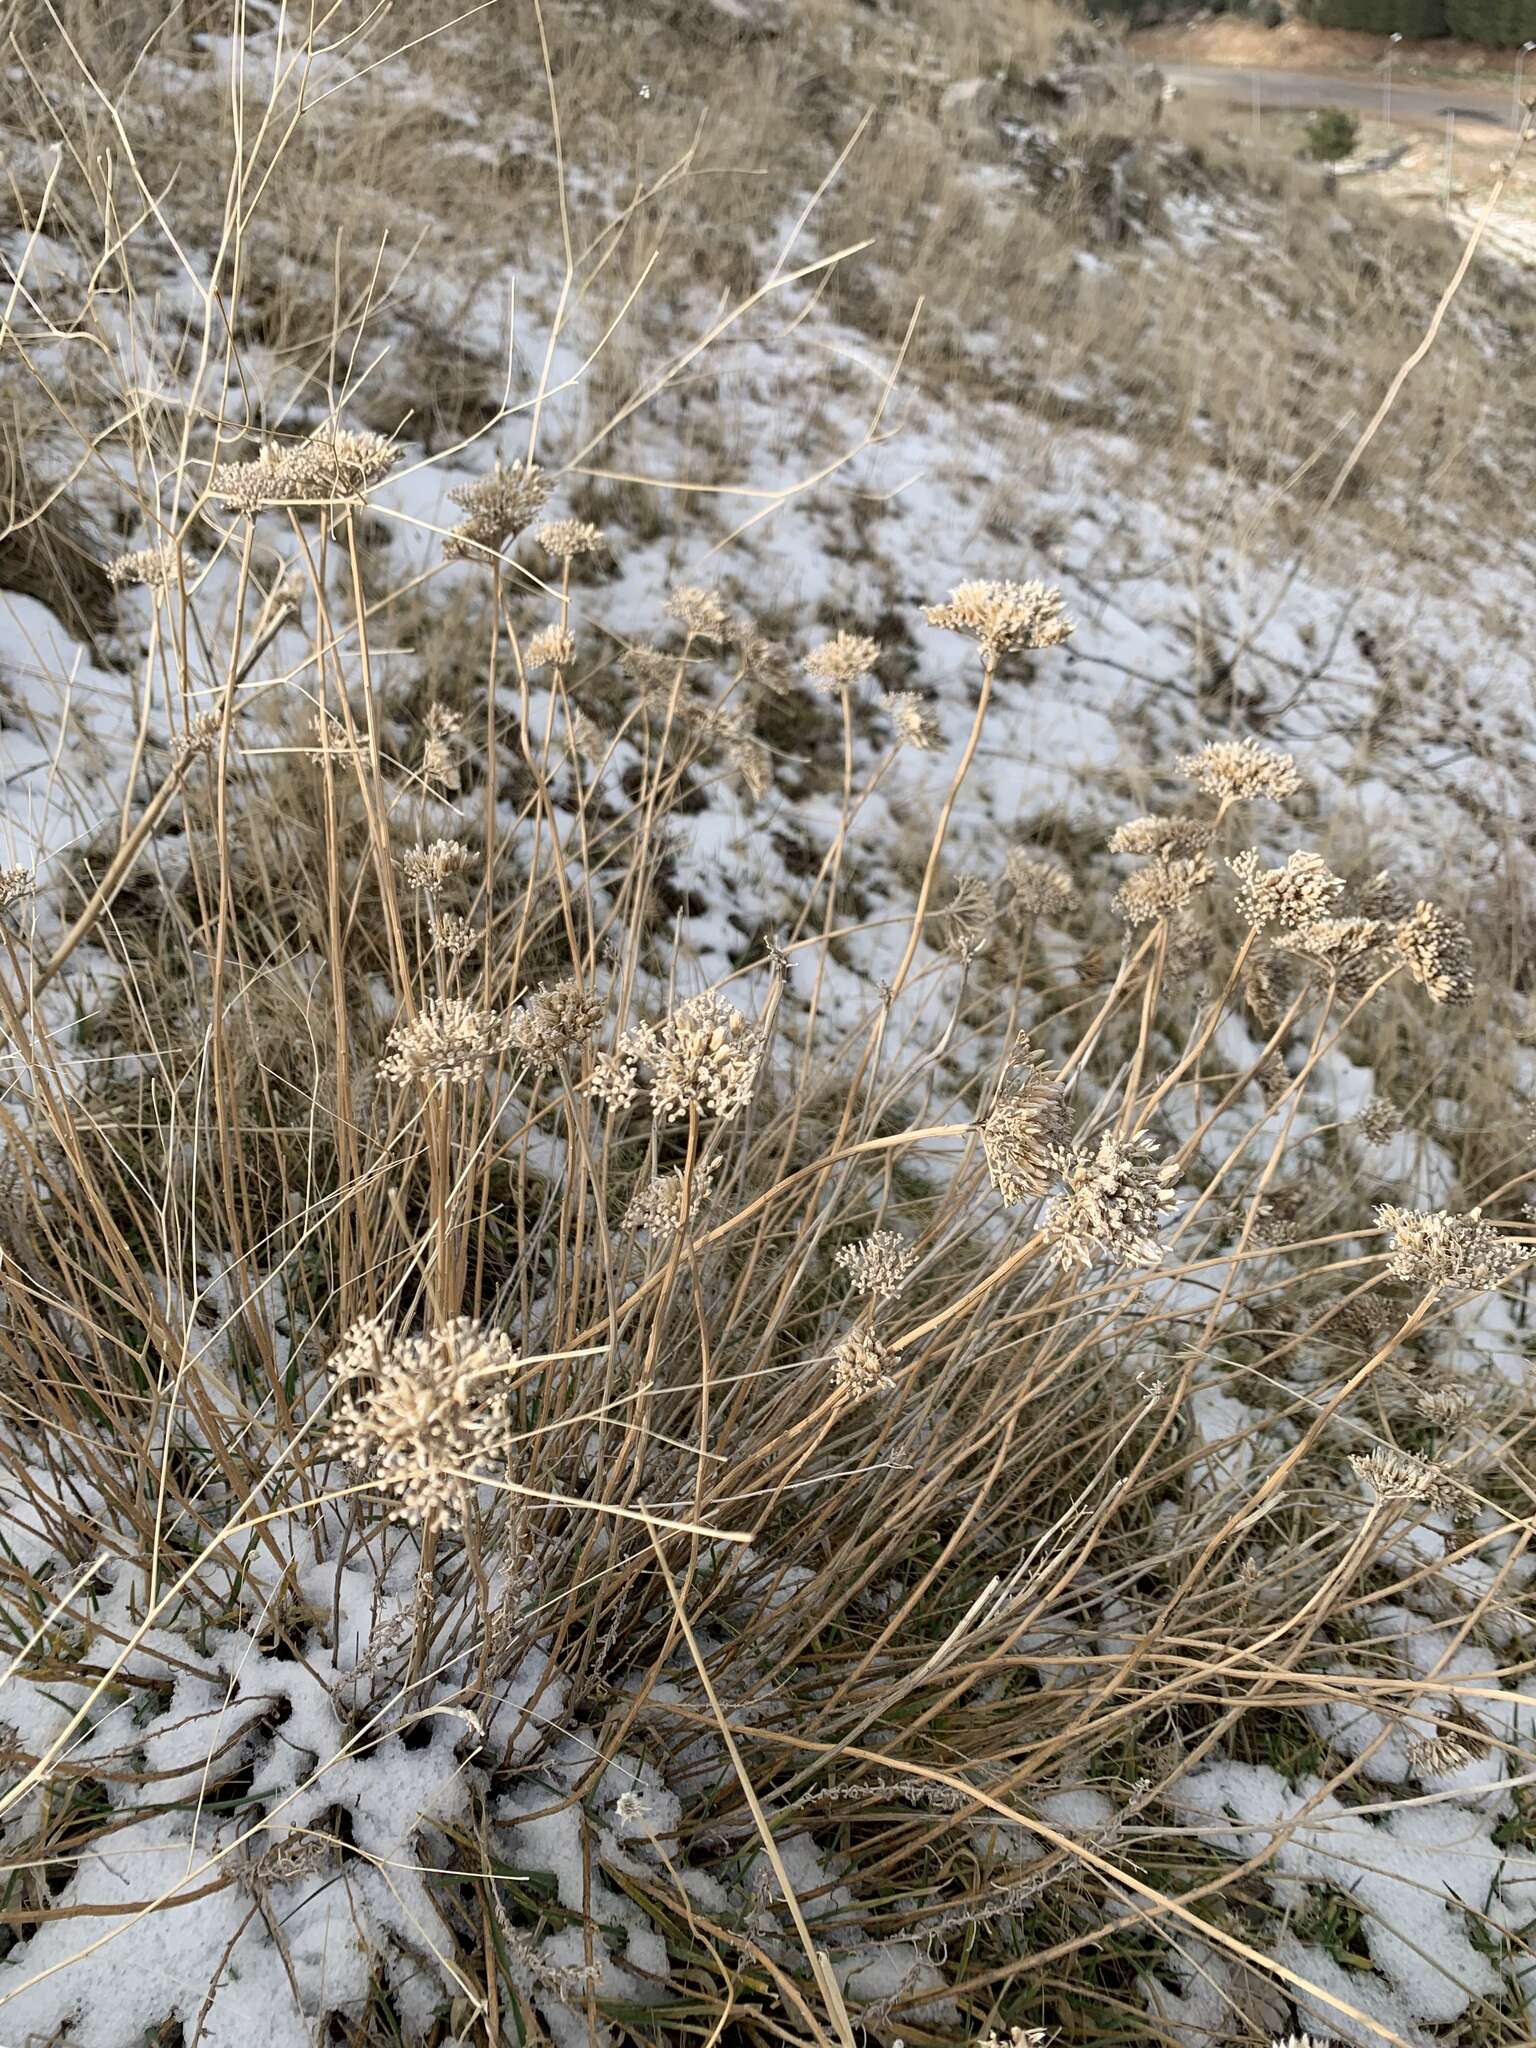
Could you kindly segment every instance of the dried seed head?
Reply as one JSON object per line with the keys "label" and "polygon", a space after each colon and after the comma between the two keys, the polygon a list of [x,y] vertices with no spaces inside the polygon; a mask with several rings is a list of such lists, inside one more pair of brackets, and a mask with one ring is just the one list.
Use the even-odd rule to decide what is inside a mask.
{"label": "dried seed head", "polygon": [[1458,1509],[1465,1503],[1465,1491],[1430,1461],[1415,1457],[1388,1446],[1379,1446],[1364,1454],[1351,1454],[1349,1461],[1358,1478],[1372,1490],[1378,1502],[1413,1502],[1441,1509]]}
{"label": "dried seed head", "polygon": [[953,894],[936,916],[938,934],[943,949],[967,961],[979,953],[985,945],[995,914],[995,906],[990,888],[980,876],[961,872],[955,878]]}
{"label": "dried seed head", "polygon": [[317,742],[311,751],[315,758],[322,758],[329,754],[351,755],[353,744],[343,723],[329,712],[318,710],[311,715],[310,728]]}
{"label": "dried seed head", "polygon": [[385,476],[399,458],[400,449],[376,434],[324,424],[299,444],[266,446],[255,460],[215,464],[210,477],[209,491],[223,501],[227,511],[250,518],[268,507],[324,506],[362,501],[368,490]]}
{"label": "dried seed head", "polygon": [[210,753],[219,737],[223,722],[219,711],[209,710],[195,715],[185,730],[174,737],[171,750],[173,765],[182,770],[196,757]]}
{"label": "dried seed head", "polygon": [[821,693],[830,695],[849,688],[873,671],[879,659],[879,646],[872,638],[839,631],[834,637],[812,651],[804,660],[803,669]]}
{"label": "dried seed head", "polygon": [[1189,858],[1205,851],[1212,842],[1212,829],[1208,824],[1192,819],[1144,815],[1118,826],[1108,840],[1110,853],[1167,859],[1171,857]]}
{"label": "dried seed head", "polygon": [[23,864],[0,869],[0,911],[8,910],[32,896],[36,889],[36,870]]}
{"label": "dried seed head", "polygon": [[587,1085],[590,1092],[612,1109],[630,1108],[638,1091],[640,1066],[651,1069],[652,1114],[657,1121],[679,1121],[695,1110],[728,1119],[748,1104],[765,1048],[764,1035],[712,989],[686,1001],[658,1026],[640,1025],[624,1033],[610,1053],[600,1053]]}
{"label": "dried seed head", "polygon": [[1228,864],[1242,883],[1236,897],[1237,907],[1256,930],[1277,923],[1294,932],[1316,924],[1326,916],[1345,886],[1342,880],[1330,872],[1320,855],[1298,848],[1278,869],[1263,869],[1258,852],[1250,850],[1233,858]]}
{"label": "dried seed head", "polygon": [[1415,1398],[1415,1408],[1424,1419],[1441,1428],[1451,1428],[1460,1425],[1474,1411],[1475,1403],[1472,1393],[1464,1386],[1454,1384],[1442,1387],[1424,1390]]}
{"label": "dried seed head", "polygon": [[693,586],[681,586],[672,592],[665,605],[666,614],[679,623],[690,637],[700,637],[724,644],[733,637],[734,621],[719,591]]}
{"label": "dried seed head", "polygon": [[606,538],[602,530],[594,524],[572,518],[564,518],[545,523],[536,530],[533,537],[539,546],[554,559],[566,563],[579,556],[598,552],[607,546]]}
{"label": "dried seed head", "polygon": [[1433,1734],[1409,1743],[1404,1751],[1410,1769],[1418,1776],[1444,1775],[1457,1770],[1471,1760],[1474,1752],[1465,1738],[1453,1730],[1437,1727]]}
{"label": "dried seed head", "polygon": [[1157,859],[1130,874],[1111,900],[1115,912],[1132,927],[1174,917],[1186,909],[1198,891],[1210,884],[1215,872],[1208,858],[1203,854],[1190,858]]}
{"label": "dried seed head", "polygon": [[444,559],[454,560],[487,559],[498,556],[506,543],[539,516],[551,493],[554,482],[535,464],[504,466],[498,461],[487,475],[454,489],[447,495],[466,515],[443,540]]}
{"label": "dried seed head", "polygon": [[1291,976],[1288,964],[1273,953],[1253,954],[1244,971],[1242,985],[1245,1002],[1256,1024],[1268,1035],[1278,1027],[1284,1014]]}
{"label": "dried seed head", "polygon": [[506,1336],[460,1317],[423,1337],[392,1337],[379,1317],[353,1326],[333,1358],[330,1369],[341,1397],[328,1448],[397,1499],[396,1519],[461,1520],[479,1479],[508,1456],[512,1433],[503,1391],[496,1387],[517,1369],[519,1358]]}
{"label": "dried seed head", "polygon": [[427,1088],[465,1084],[479,1076],[487,1065],[503,1050],[506,1042],[505,1020],[461,997],[438,998],[425,1005],[414,1019],[397,1024],[391,1029],[385,1055],[378,1064],[379,1075],[398,1084],[415,1083]]}
{"label": "dried seed head", "polygon": [[1395,923],[1409,916],[1413,908],[1413,897],[1389,871],[1384,869],[1369,877],[1354,889],[1354,901],[1360,915],[1380,922]]}
{"label": "dried seed head", "polygon": [[573,977],[549,987],[542,985],[506,1021],[506,1041],[536,1076],[546,1074],[589,1039],[602,1020],[605,1005],[594,991],[585,991]]}
{"label": "dried seed head", "polygon": [[875,1393],[889,1390],[896,1384],[887,1370],[892,1355],[872,1331],[856,1328],[840,1339],[832,1354],[831,1377],[835,1390],[848,1402],[857,1402]]}
{"label": "dried seed head", "polygon": [[461,958],[473,950],[480,941],[481,933],[467,918],[457,913],[443,912],[438,915],[433,930],[433,937],[444,952],[454,958]]}
{"label": "dried seed head", "polygon": [[1282,1054],[1277,1050],[1266,1056],[1255,1071],[1255,1079],[1267,1107],[1273,1108],[1289,1093],[1293,1078]]}
{"label": "dried seed head", "polygon": [[1043,1057],[1022,1041],[993,1103],[978,1127],[991,1182],[1007,1206],[1045,1194],[1055,1176],[1060,1155],[1070,1142],[1071,1126],[1066,1104],[1057,1082],[1044,1070]]}
{"label": "dried seed head", "polygon": [[1071,1147],[1058,1154],[1056,1165],[1066,1191],[1053,1202],[1046,1224],[1059,1265],[1088,1267],[1101,1254],[1121,1264],[1154,1265],[1162,1260],[1164,1249],[1157,1234],[1163,1216],[1176,1205],[1172,1184],[1178,1177],[1177,1162],[1156,1163],[1152,1141],[1142,1134],[1123,1141],[1106,1131],[1092,1153]]}
{"label": "dried seed head", "polygon": [[[178,550],[174,544],[166,544],[120,553],[107,566],[106,574],[112,589],[119,590],[132,586],[144,586],[159,594],[176,582],[179,568]],[[190,574],[196,565],[189,559],[186,566]]]}
{"label": "dried seed head", "polygon": [[1291,754],[1265,747],[1247,737],[1240,740],[1212,742],[1178,761],[1179,771],[1189,777],[1201,791],[1226,803],[1261,798],[1280,802],[1298,793],[1303,784]]}
{"label": "dried seed head", "polygon": [[1413,913],[1396,926],[1392,939],[1411,976],[1437,1004],[1457,1006],[1469,1003],[1475,994],[1469,940],[1464,924],[1425,901],[1418,901]]}
{"label": "dried seed head", "polygon": [[[674,1168],[650,1179],[633,1193],[622,1217],[622,1227],[630,1232],[647,1231],[656,1243],[671,1243],[681,1227],[683,1215],[684,1175],[681,1168]],[[695,1164],[689,1191],[689,1214],[695,1217],[706,1207],[712,1196],[719,1169],[719,1158],[711,1158]]]}
{"label": "dried seed head", "polygon": [[549,624],[531,636],[524,649],[524,668],[530,672],[537,672],[547,667],[566,668],[574,662],[576,655],[575,635],[569,629],[556,624]]}
{"label": "dried seed head", "polygon": [[864,1238],[841,1248],[834,1256],[834,1264],[848,1275],[853,1292],[877,1299],[892,1299],[901,1292],[917,1262],[917,1250],[899,1233],[892,1230],[879,1230]]}
{"label": "dried seed head", "polygon": [[1323,918],[1299,927],[1284,942],[1289,950],[1319,961],[1336,976],[1344,974],[1379,945],[1384,935],[1382,927],[1377,921],[1363,918]]}
{"label": "dried seed head", "polygon": [[420,844],[404,851],[400,857],[401,872],[408,886],[434,897],[442,891],[450,880],[464,873],[468,859],[468,850],[461,842],[440,840],[425,844]]}
{"label": "dried seed head", "polygon": [[1036,915],[1058,920],[1070,909],[1077,896],[1076,886],[1065,869],[1055,862],[1031,856],[1022,847],[1008,849],[1005,862],[1005,881],[1011,891],[1007,908],[1015,922]]}
{"label": "dried seed head", "polygon": [[458,760],[452,743],[462,727],[462,716],[443,705],[435,702],[428,706],[420,770],[423,781],[430,787],[450,792],[458,789],[460,780]]}
{"label": "dried seed head", "polygon": [[883,695],[882,704],[891,720],[895,744],[921,751],[933,750],[941,744],[942,732],[938,722],[927,709],[923,698],[916,692],[894,692]]}
{"label": "dried seed head", "polygon": [[602,762],[609,752],[609,742],[602,728],[580,705],[568,702],[566,707],[568,739],[573,752],[592,764]]}
{"label": "dried seed head", "polygon": [[1399,1107],[1388,1098],[1375,1097],[1364,1106],[1354,1120],[1354,1126],[1366,1144],[1385,1145],[1404,1128],[1405,1119]]}
{"label": "dried seed head", "polygon": [[974,638],[989,662],[996,662],[1002,655],[1019,650],[1048,647],[1066,641],[1076,626],[1063,612],[1061,593],[1040,583],[969,581],[957,586],[946,603],[924,607],[924,615],[929,624]]}
{"label": "dried seed head", "polygon": [[1527,1254],[1519,1244],[1502,1238],[1482,1219],[1479,1209],[1460,1217],[1447,1212],[1419,1212],[1384,1204],[1376,1210],[1377,1223],[1392,1236],[1387,1269],[1397,1278],[1430,1296],[1449,1291],[1498,1289],[1526,1260]]}

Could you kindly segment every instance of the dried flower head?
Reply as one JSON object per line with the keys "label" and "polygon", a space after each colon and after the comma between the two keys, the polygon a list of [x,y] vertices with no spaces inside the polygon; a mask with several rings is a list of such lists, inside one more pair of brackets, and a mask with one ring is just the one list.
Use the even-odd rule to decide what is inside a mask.
{"label": "dried flower head", "polygon": [[1143,815],[1118,826],[1109,838],[1108,849],[1111,853],[1160,858],[1180,857],[1187,858],[1205,851],[1212,844],[1212,828],[1204,822],[1193,819]]}
{"label": "dried flower head", "polygon": [[477,1077],[506,1046],[506,1021],[460,997],[442,997],[425,1004],[414,1019],[396,1024],[391,1030],[385,1054],[378,1066],[379,1075],[398,1084],[415,1083],[428,1088],[466,1083]]}
{"label": "dried flower head", "polygon": [[1004,1204],[1011,1205],[1044,1194],[1055,1176],[1059,1154],[1070,1143],[1071,1127],[1066,1102],[1056,1081],[1046,1072],[1044,1058],[1024,1039],[1019,1040],[994,1102],[978,1125],[989,1175]]}
{"label": "dried flower head", "polygon": [[210,754],[222,731],[223,721],[221,713],[214,710],[206,710],[193,716],[185,730],[175,736],[171,745],[172,762],[177,769],[185,769],[197,756]]}
{"label": "dried flower head", "polygon": [[1044,2048],[1049,2039],[1048,2032],[1044,2029],[1013,2025],[1004,2033],[992,2029],[982,2039],[980,2048]]}
{"label": "dried flower head", "polygon": [[[112,589],[119,590],[133,586],[144,586],[159,594],[176,582],[179,566],[178,550],[173,543],[159,545],[120,553],[107,566],[106,574]],[[189,572],[195,565],[189,560],[187,565]]]}
{"label": "dried flower head", "polygon": [[533,537],[537,544],[554,559],[566,563],[579,556],[595,553],[606,547],[606,537],[601,529],[592,523],[570,518],[563,518],[545,523],[536,530]]}
{"label": "dried flower head", "polygon": [[1345,886],[1340,878],[1333,875],[1319,855],[1299,848],[1277,869],[1263,869],[1258,852],[1250,850],[1233,858],[1229,864],[1242,885],[1237,893],[1237,907],[1256,930],[1277,923],[1295,932],[1324,920]]}
{"label": "dried flower head", "polygon": [[968,961],[984,948],[995,914],[995,906],[990,888],[980,876],[970,873],[956,875],[952,895],[935,916],[942,949]]}
{"label": "dried flower head", "polygon": [[567,628],[556,624],[549,624],[531,636],[524,650],[524,668],[531,673],[537,673],[547,667],[566,668],[574,662],[576,655],[575,635]]}
{"label": "dried flower head", "polygon": [[879,659],[879,645],[871,638],[843,631],[810,652],[802,666],[820,693],[831,694],[848,689],[873,671]]}
{"label": "dried flower head", "polygon": [[900,1233],[893,1230],[878,1230],[867,1237],[842,1247],[834,1256],[834,1265],[848,1275],[853,1292],[877,1299],[892,1299],[901,1292],[917,1262],[918,1252]]}
{"label": "dried flower head", "polygon": [[1454,1730],[1437,1727],[1433,1734],[1406,1744],[1405,1756],[1410,1770],[1419,1776],[1442,1775],[1455,1771],[1471,1760],[1474,1752],[1467,1740]]}
{"label": "dried flower head", "polygon": [[744,708],[732,708],[709,714],[701,723],[701,728],[721,746],[727,765],[752,799],[761,801],[773,788],[773,756],[771,750],[751,729],[751,714]]}
{"label": "dried flower head", "polygon": [[948,602],[923,608],[928,624],[974,638],[989,662],[996,662],[1002,655],[1019,650],[1049,647],[1065,641],[1076,627],[1063,611],[1060,591],[1037,582],[967,581],[954,588]]}
{"label": "dried flower head", "polygon": [[1318,961],[1336,976],[1343,975],[1379,945],[1384,934],[1378,921],[1361,918],[1323,918],[1299,927],[1284,942],[1289,950]]}
{"label": "dried flower head", "polygon": [[453,743],[462,728],[462,717],[447,706],[434,702],[428,706],[420,769],[422,779],[429,786],[449,793],[459,788],[459,764]]}
{"label": "dried flower head", "polygon": [[665,605],[666,614],[683,626],[689,637],[700,637],[724,644],[733,637],[734,621],[719,591],[695,586],[681,586],[671,593]]}
{"label": "dried flower head", "polygon": [[1157,859],[1134,871],[1122,884],[1112,900],[1113,910],[1132,927],[1175,917],[1187,908],[1198,891],[1210,884],[1215,872],[1208,858],[1203,854],[1190,858]]}
{"label": "dried flower head", "polygon": [[1469,942],[1465,926],[1426,901],[1419,901],[1412,914],[1396,925],[1392,940],[1413,981],[1424,987],[1433,1002],[1456,1007],[1471,1002],[1475,991]]}
{"label": "dried flower head", "polygon": [[1063,916],[1076,900],[1076,886],[1064,867],[1052,861],[1032,856],[1021,847],[1011,847],[1006,854],[1004,878],[1010,892],[1008,910],[1014,922],[1037,915],[1056,920]]}
{"label": "dried flower head", "polygon": [[1380,922],[1395,923],[1409,916],[1413,908],[1413,899],[1409,891],[1387,869],[1381,869],[1361,883],[1353,891],[1353,899],[1359,914]]}
{"label": "dried flower head", "polygon": [[611,1108],[629,1108],[635,1099],[642,1065],[651,1069],[652,1114],[657,1121],[679,1121],[695,1110],[726,1118],[737,1114],[750,1100],[765,1048],[764,1035],[713,989],[685,1001],[658,1026],[640,1025],[622,1034],[612,1052],[600,1054],[587,1088]]}
{"label": "dried flower head", "polygon": [[1157,1235],[1162,1217],[1176,1205],[1173,1189],[1179,1170],[1175,1160],[1156,1164],[1154,1146],[1144,1134],[1122,1140],[1105,1131],[1092,1153],[1074,1147],[1058,1154],[1057,1169],[1066,1191],[1052,1203],[1046,1226],[1061,1266],[1089,1266],[1101,1253],[1122,1264],[1151,1265],[1159,1263],[1165,1250]]}
{"label": "dried flower head", "polygon": [[32,896],[36,889],[36,871],[32,868],[21,864],[0,869],[0,911],[8,910]]}
{"label": "dried flower head", "polygon": [[924,699],[916,692],[896,692],[885,694],[880,701],[891,720],[895,744],[921,751],[935,750],[942,742],[942,731],[937,721],[927,709]]}
{"label": "dried flower head", "polygon": [[506,1336],[461,1317],[422,1337],[391,1336],[380,1318],[371,1318],[349,1330],[330,1365],[341,1398],[328,1448],[397,1499],[396,1519],[461,1520],[477,1482],[508,1455],[512,1433],[503,1393],[496,1387],[515,1371],[520,1360]]}
{"label": "dried flower head", "polygon": [[1354,1127],[1366,1143],[1377,1146],[1386,1144],[1404,1128],[1405,1119],[1400,1108],[1388,1098],[1374,1096],[1361,1110],[1354,1120]]}
{"label": "dried flower head", "polygon": [[448,496],[466,514],[444,539],[443,554],[449,560],[485,559],[499,555],[506,542],[530,524],[545,507],[553,487],[552,480],[535,464],[504,466],[498,460],[490,472],[449,492]]}
{"label": "dried flower head", "polygon": [[421,891],[431,897],[441,893],[449,881],[465,872],[469,850],[460,842],[441,839],[427,844],[419,844],[404,851],[400,858],[401,872],[408,886]]}
{"label": "dried flower head", "polygon": [[309,728],[314,735],[315,745],[309,750],[315,758],[323,758],[328,755],[350,755],[353,750],[353,743],[344,724],[332,714],[323,710],[315,710],[309,722]]}
{"label": "dried flower head", "polygon": [[1475,1400],[1469,1389],[1459,1384],[1452,1384],[1441,1387],[1423,1390],[1417,1395],[1414,1406],[1422,1418],[1441,1428],[1451,1428],[1460,1425],[1475,1410]]}
{"label": "dried flower head", "polygon": [[[657,1243],[670,1243],[680,1229],[683,1217],[684,1174],[680,1166],[650,1178],[633,1193],[622,1217],[622,1227],[630,1232],[647,1231]],[[696,1217],[710,1202],[719,1170],[719,1158],[709,1158],[694,1165],[689,1190],[689,1214]]]}
{"label": "dried flower head", "polygon": [[434,939],[444,952],[454,958],[462,958],[478,945],[482,936],[480,930],[465,917],[452,911],[438,914],[433,930]]}
{"label": "dried flower head", "polygon": [[573,752],[590,763],[599,763],[605,759],[609,751],[609,740],[600,725],[579,705],[568,701],[566,706],[568,739]]}
{"label": "dried flower head", "polygon": [[1377,1209],[1377,1223],[1392,1236],[1387,1269],[1397,1278],[1428,1295],[1460,1290],[1481,1291],[1499,1288],[1525,1262],[1527,1255],[1520,1245],[1502,1238],[1482,1219],[1479,1209],[1460,1217],[1447,1212],[1418,1212],[1386,1204]]}
{"label": "dried flower head", "polygon": [[379,435],[323,424],[309,438],[292,445],[268,445],[255,460],[216,464],[211,473],[209,487],[230,512],[251,518],[265,508],[357,502],[392,469],[402,451]]}
{"label": "dried flower head", "polygon": [[594,991],[584,990],[574,978],[567,978],[551,987],[542,985],[506,1020],[506,1041],[535,1075],[546,1074],[589,1039],[602,1020],[605,1005]]}
{"label": "dried flower head", "polygon": [[1390,1446],[1379,1446],[1366,1453],[1350,1454],[1349,1462],[1359,1479],[1370,1488],[1379,1503],[1412,1502],[1436,1508],[1457,1508],[1465,1501],[1464,1491],[1432,1462],[1402,1452]]}
{"label": "dried flower head", "polygon": [[1247,737],[1239,740],[1211,742],[1178,762],[1179,769],[1203,792],[1227,804],[1259,798],[1282,801],[1298,793],[1303,784],[1291,754],[1265,747]]}
{"label": "dried flower head", "polygon": [[895,1385],[888,1368],[892,1356],[887,1348],[871,1331],[856,1327],[839,1340],[832,1353],[831,1378],[837,1393],[849,1402],[857,1402],[877,1392],[887,1391]]}

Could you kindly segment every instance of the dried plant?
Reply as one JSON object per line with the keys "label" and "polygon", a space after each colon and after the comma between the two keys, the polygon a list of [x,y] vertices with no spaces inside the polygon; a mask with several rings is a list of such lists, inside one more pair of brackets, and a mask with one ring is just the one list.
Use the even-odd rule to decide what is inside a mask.
{"label": "dried plant", "polygon": [[419,1517],[431,1522],[460,1520],[473,1502],[476,1485],[506,1463],[512,1439],[504,1384],[518,1369],[518,1356],[504,1335],[460,1317],[423,1336],[392,1336],[377,1317],[355,1324],[331,1359],[330,1370],[338,1390],[338,1403],[329,1448],[397,1502],[397,1518]]}
{"label": "dried plant", "polygon": [[969,581],[956,586],[947,602],[924,607],[924,615],[929,624],[972,638],[990,663],[1009,653],[1058,645],[1075,631],[1074,622],[1065,615],[1060,591],[1038,583]]}
{"label": "dried plant", "polygon": [[1106,1131],[1092,1152],[1076,1147],[1058,1154],[1055,1169],[1065,1189],[1052,1203],[1046,1226],[1057,1259],[1063,1267],[1088,1266],[1101,1256],[1129,1266],[1159,1264],[1165,1252],[1159,1234],[1162,1219],[1175,1205],[1173,1185],[1179,1174],[1176,1161],[1156,1162],[1152,1140],[1140,1134],[1124,1141]]}
{"label": "dried plant", "polygon": [[879,646],[873,639],[843,630],[813,650],[804,660],[803,669],[823,694],[834,694],[848,689],[873,672],[879,659]]}
{"label": "dried plant", "polygon": [[918,1252],[898,1231],[880,1230],[852,1244],[843,1247],[835,1254],[834,1264],[847,1274],[853,1291],[877,1299],[893,1299],[903,1290],[917,1262]]}
{"label": "dried plant", "polygon": [[1225,804],[1262,798],[1280,803],[1301,792],[1302,780],[1292,755],[1267,747],[1249,738],[1209,743],[1178,762],[1180,772],[1190,778],[1200,790]]}
{"label": "dried plant", "polygon": [[1264,869],[1259,853],[1250,851],[1237,855],[1229,864],[1242,885],[1237,894],[1237,908],[1255,929],[1261,930],[1277,924],[1296,934],[1319,929],[1344,889],[1344,881],[1331,873],[1321,856],[1306,850],[1295,850],[1280,868]]}
{"label": "dried plant", "polygon": [[1428,1296],[1451,1290],[1482,1291],[1500,1288],[1528,1257],[1521,1246],[1501,1237],[1474,1211],[1462,1217],[1446,1212],[1421,1212],[1385,1204],[1377,1209],[1377,1224],[1390,1235],[1389,1271],[1396,1277]]}
{"label": "dried plant", "polygon": [[450,491],[449,497],[465,514],[444,539],[443,554],[450,561],[487,559],[498,556],[508,542],[527,527],[543,509],[552,492],[553,480],[533,463],[505,467],[499,462],[483,477]]}
{"label": "dried plant", "polygon": [[1413,980],[1425,989],[1434,1003],[1456,1007],[1471,1002],[1475,992],[1469,943],[1464,925],[1426,901],[1419,901],[1411,915],[1403,919],[1393,931],[1393,943]]}
{"label": "dried plant", "polygon": [[831,1376],[834,1389],[847,1402],[859,1402],[874,1394],[891,1390],[895,1383],[890,1373],[891,1354],[871,1330],[856,1328],[841,1338],[832,1353]]}
{"label": "dried plant", "polygon": [[941,728],[918,694],[911,692],[897,692],[884,695],[882,704],[890,719],[896,745],[928,752],[942,743]]}

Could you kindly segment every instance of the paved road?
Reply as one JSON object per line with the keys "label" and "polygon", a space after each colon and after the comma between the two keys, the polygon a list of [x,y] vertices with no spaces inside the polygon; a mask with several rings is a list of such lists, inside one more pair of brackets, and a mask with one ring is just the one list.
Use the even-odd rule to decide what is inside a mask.
{"label": "paved road", "polygon": [[[1320,74],[1276,68],[1259,70],[1251,67],[1165,63],[1161,67],[1170,83],[1191,97],[1214,98],[1250,108],[1253,104],[1254,80],[1258,81],[1261,107],[1315,109],[1336,106],[1380,121],[1385,113],[1382,76]],[[1460,123],[1492,124],[1507,131],[1510,125],[1510,97],[1507,89],[1454,81],[1422,82],[1396,75],[1392,78],[1391,117],[1394,126],[1439,127],[1453,109]]]}

